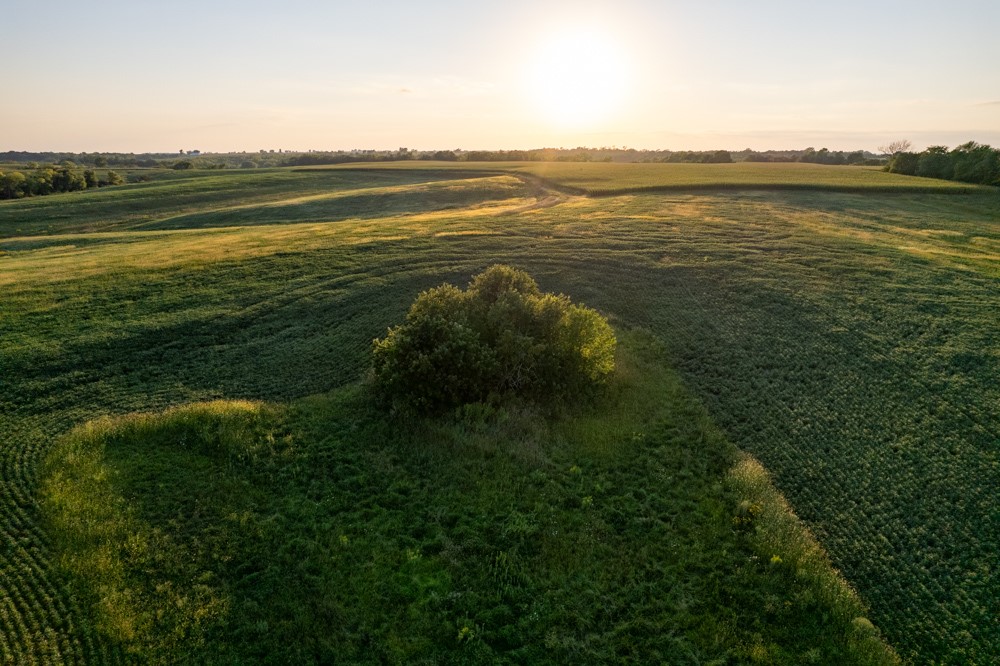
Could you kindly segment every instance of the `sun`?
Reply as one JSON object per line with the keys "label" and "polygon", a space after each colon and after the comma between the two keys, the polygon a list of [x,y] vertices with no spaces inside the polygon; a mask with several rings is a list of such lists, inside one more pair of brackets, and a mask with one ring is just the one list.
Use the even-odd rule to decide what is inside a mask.
{"label": "sun", "polygon": [[548,122],[559,129],[572,130],[588,129],[608,120],[624,105],[631,74],[624,51],[611,36],[596,29],[576,28],[557,32],[548,36],[531,61],[529,76],[529,93],[534,106]]}

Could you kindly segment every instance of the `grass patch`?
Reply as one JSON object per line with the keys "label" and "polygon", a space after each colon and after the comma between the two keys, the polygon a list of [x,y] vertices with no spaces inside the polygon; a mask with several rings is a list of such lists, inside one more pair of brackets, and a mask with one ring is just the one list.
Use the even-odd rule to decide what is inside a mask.
{"label": "grass patch", "polygon": [[764,476],[755,478],[751,494],[768,496],[755,530],[766,535],[766,549],[788,553],[789,566],[767,561],[748,531],[734,525],[738,499],[723,480],[735,453],[665,365],[664,349],[647,332],[624,335],[618,373],[603,401],[550,421],[527,409],[468,405],[447,418],[401,423],[371,410],[364,391],[355,386],[283,406],[217,402],[87,424],[62,439],[43,470],[42,497],[61,563],[87,603],[95,627],[131,657],[154,663],[260,661],[270,663],[322,661],[595,663],[622,660],[686,663],[896,663],[841,580],[830,595],[813,578],[794,575],[795,554],[766,525],[791,518]]}

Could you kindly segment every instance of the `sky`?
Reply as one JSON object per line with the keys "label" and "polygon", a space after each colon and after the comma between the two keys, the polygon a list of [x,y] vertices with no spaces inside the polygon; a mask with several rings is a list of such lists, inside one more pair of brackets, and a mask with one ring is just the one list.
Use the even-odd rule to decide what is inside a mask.
{"label": "sky", "polygon": [[380,149],[513,149],[578,146],[686,150],[795,149],[874,150],[892,140],[909,139],[917,150],[936,143],[952,147],[970,140],[1000,146],[1000,2],[993,0],[742,1],[590,0],[421,1],[203,0],[101,2],[1,0],[0,37],[5,63],[0,102],[0,150],[134,152]]}

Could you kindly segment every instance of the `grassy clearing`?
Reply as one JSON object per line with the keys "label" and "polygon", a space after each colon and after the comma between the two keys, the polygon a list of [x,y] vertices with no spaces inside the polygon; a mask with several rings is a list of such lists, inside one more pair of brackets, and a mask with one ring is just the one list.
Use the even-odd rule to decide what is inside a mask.
{"label": "grassy clearing", "polygon": [[[111,196],[91,207],[86,192],[37,199],[27,218],[19,202],[0,203],[4,231],[24,219],[45,235],[7,237],[0,244],[0,281],[4,290],[0,330],[0,473],[6,488],[0,499],[0,626],[0,662],[107,661],[114,657],[65,587],[37,512],[39,462],[57,436],[90,419],[219,398],[285,402],[354,382],[363,370],[371,340],[401,318],[416,291],[448,281],[460,284],[492,262],[514,263],[535,275],[543,289],[563,291],[607,314],[619,328],[645,327],[664,343],[669,361],[733,443],[756,456],[871,609],[871,618],[907,661],[988,665],[1000,648],[995,572],[1000,544],[997,516],[1000,358],[995,335],[1000,265],[1000,206],[995,193],[893,195],[822,192],[665,193],[602,198],[564,197],[556,206],[527,208],[506,199],[378,218],[295,224],[275,209],[275,224],[150,231],[82,232],[87,228],[121,229],[179,214],[248,204],[253,192],[291,200],[329,193],[322,174],[276,172],[270,185],[235,174],[220,194],[180,177],[154,199],[126,202]],[[413,185],[416,174],[378,176],[381,187]]]}
{"label": "grassy clearing", "polygon": [[[832,579],[838,598],[797,572],[792,540],[773,537],[770,513],[734,530],[740,504],[721,481],[735,454],[666,368],[662,347],[646,332],[624,336],[619,372],[603,401],[550,422],[523,408],[468,407],[443,420],[398,423],[371,409],[363,392],[354,386],[280,407],[216,402],[89,424],[60,440],[43,472],[41,498],[53,525],[60,562],[93,612],[95,628],[131,657],[151,662],[464,662],[599,663],[615,661],[895,664],[847,586]],[[739,490],[752,496],[776,492],[759,477]],[[767,533],[766,552],[754,547],[757,533]]]}

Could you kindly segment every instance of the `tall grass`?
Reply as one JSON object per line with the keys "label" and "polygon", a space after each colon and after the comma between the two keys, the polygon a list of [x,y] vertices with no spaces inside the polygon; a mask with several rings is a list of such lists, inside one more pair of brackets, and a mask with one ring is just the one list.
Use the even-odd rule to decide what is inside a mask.
{"label": "tall grass", "polygon": [[[752,537],[731,522],[740,507],[722,481],[735,453],[668,369],[662,346],[646,332],[626,334],[610,393],[551,421],[525,405],[471,405],[447,417],[401,422],[372,410],[364,387],[351,387],[284,406],[221,401],[92,422],[62,437],[43,469],[41,495],[62,569],[68,574],[96,630],[130,658],[152,663],[244,661],[489,661],[546,663],[666,660],[673,664],[725,660],[778,664],[817,662],[892,664],[898,661],[867,620],[855,595],[822,561],[795,555],[802,532],[764,476],[756,476],[750,494],[766,503]],[[785,552],[790,564],[811,565],[810,576],[790,576],[758,553]]]}

